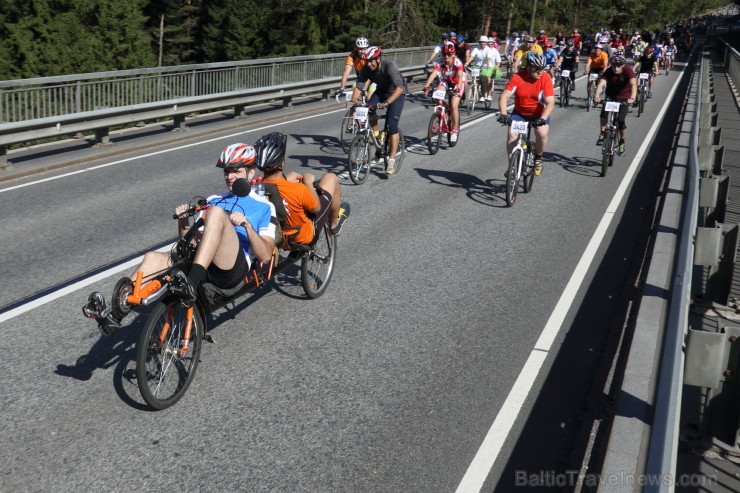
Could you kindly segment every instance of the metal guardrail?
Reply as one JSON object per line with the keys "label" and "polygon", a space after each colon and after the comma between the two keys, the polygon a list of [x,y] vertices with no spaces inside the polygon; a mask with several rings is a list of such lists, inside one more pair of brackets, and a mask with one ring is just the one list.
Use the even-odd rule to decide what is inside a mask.
{"label": "metal guardrail", "polygon": [[[282,99],[285,106],[289,106],[293,97],[308,94],[322,93],[326,96],[339,85],[348,53],[171,67],[153,68],[7,81],[0,81],[0,160],[6,155],[8,145],[74,134],[78,132],[95,130],[97,143],[108,143],[108,127],[164,118],[173,118],[176,127],[182,127],[187,113],[233,107],[236,114],[242,114],[247,104]],[[432,46],[383,50],[384,58],[393,61],[408,79],[422,74]],[[347,80],[355,80],[354,73]],[[5,162],[0,161],[0,170]]]}
{"label": "metal guardrail", "polygon": [[740,86],[738,85],[740,82],[740,53],[724,40],[720,38],[720,44],[719,49],[722,50],[722,56],[723,64],[732,84],[737,92],[740,93]]}
{"label": "metal guardrail", "polygon": [[[679,142],[673,169],[677,166],[685,167],[684,187],[685,195],[678,252],[671,291],[670,306],[661,355],[660,370],[655,400],[655,407],[645,472],[647,478],[676,478],[676,465],[678,449],[680,412],[683,378],[683,346],[688,329],[689,310],[691,302],[690,294],[694,256],[694,243],[699,211],[699,167],[698,146],[699,118],[702,102],[704,62],[700,60],[695,67],[691,90],[696,102],[689,102],[685,114],[693,112],[693,118],[683,124],[690,135],[687,147]],[[644,493],[674,491],[674,481],[651,482],[645,485]]]}

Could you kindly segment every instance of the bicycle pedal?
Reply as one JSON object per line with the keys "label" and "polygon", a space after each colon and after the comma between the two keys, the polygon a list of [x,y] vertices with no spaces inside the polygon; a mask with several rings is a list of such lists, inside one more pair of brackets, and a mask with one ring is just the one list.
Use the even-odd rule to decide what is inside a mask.
{"label": "bicycle pedal", "polygon": [[89,295],[87,305],[83,306],[82,311],[85,317],[100,320],[105,319],[111,311],[111,306],[110,308],[101,292],[94,292]]}

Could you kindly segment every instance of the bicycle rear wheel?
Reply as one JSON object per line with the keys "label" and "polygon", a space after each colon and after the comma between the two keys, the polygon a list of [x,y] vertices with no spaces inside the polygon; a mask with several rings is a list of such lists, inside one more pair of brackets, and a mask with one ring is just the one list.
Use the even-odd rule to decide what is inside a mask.
{"label": "bicycle rear wheel", "polygon": [[351,107],[343,117],[341,121],[340,138],[339,138],[342,149],[347,154],[350,145],[356,134],[359,126],[353,117],[353,110]]}
{"label": "bicycle rear wheel", "polygon": [[151,312],[138,342],[136,370],[137,381],[140,392],[147,404],[157,411],[174,405],[185,393],[193,380],[199,361],[204,327],[198,308],[192,307],[192,323],[187,352],[183,356],[179,356],[180,344],[185,337],[185,329],[187,325],[187,309],[175,298],[169,298],[156,304]]}
{"label": "bicycle rear wheel", "polygon": [[368,137],[364,134],[357,134],[350,145],[348,156],[348,170],[350,178],[355,185],[360,185],[365,182],[370,171],[370,149]]}
{"label": "bicycle rear wheel", "polygon": [[440,145],[441,129],[439,113],[435,111],[432,115],[428,126],[427,145],[429,151],[432,156],[437,153],[439,149]]}
{"label": "bicycle rear wheel", "polygon": [[518,168],[519,157],[522,151],[517,149],[514,152],[509,160],[509,165],[507,175],[506,200],[507,206],[512,207],[516,201],[518,190],[517,168]]}
{"label": "bicycle rear wheel", "polygon": [[318,298],[324,293],[331,279],[333,272],[337,241],[335,236],[331,234],[328,222],[321,229],[315,233],[318,235],[310,252],[303,257],[301,268],[301,279],[305,294],[312,299]]}

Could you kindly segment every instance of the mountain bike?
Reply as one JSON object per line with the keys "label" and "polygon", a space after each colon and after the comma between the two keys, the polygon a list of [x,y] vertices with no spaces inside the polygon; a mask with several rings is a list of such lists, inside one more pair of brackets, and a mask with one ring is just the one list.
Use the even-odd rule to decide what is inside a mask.
{"label": "mountain bike", "polygon": [[[347,154],[352,141],[357,133],[360,126],[359,122],[354,117],[354,107],[350,106],[346,113],[342,116],[340,131],[340,138],[339,138],[342,149]],[[345,100],[345,104],[351,104],[352,90],[344,91]],[[340,103],[340,97],[343,95],[337,92],[335,99],[339,105]]]}
{"label": "mountain bike", "polygon": [[531,137],[531,132],[533,127],[533,123],[528,121],[515,121],[508,117],[506,123],[501,123],[518,134],[518,139],[509,159],[506,177],[506,202],[509,207],[513,206],[517,199],[519,183],[521,182],[525,193],[531,192],[535,175],[534,172],[534,157],[535,143]]}
{"label": "mountain bike", "polygon": [[[186,280],[181,274],[192,266],[196,248],[192,240],[204,223],[204,215],[195,220],[187,232],[173,247],[174,266],[145,278],[140,270],[133,281],[127,277],[120,279],[115,286],[110,307],[100,292],[91,293],[83,310],[83,315],[100,321],[112,313],[122,320],[135,306],[153,306],[136,347],[136,374],[139,390],[146,403],[156,411],[171,407],[181,399],[193,381],[198,366],[203,341],[214,342],[208,331],[207,315],[231,303],[240,297],[266,285],[273,276],[296,262],[301,261],[301,280],[304,291],[309,298],[317,298],[325,292],[333,273],[337,241],[331,233],[328,222],[317,223],[314,238],[310,244],[299,244],[291,241],[299,232],[298,228],[284,226],[283,246],[289,253],[281,258],[277,246],[269,263],[255,262],[246,278],[232,288],[223,289],[204,281],[198,289],[195,301],[191,306],[184,302]],[[206,214],[210,206],[202,199],[182,214],[191,217],[202,212]],[[245,179],[236,180],[232,188],[237,195],[244,196],[249,193],[250,186]],[[319,185],[315,184],[318,193],[322,193]]]}
{"label": "mountain bike", "polygon": [[664,63],[665,75],[669,75],[670,71],[674,64],[674,53],[672,52],[666,52],[664,57],[665,59]]}
{"label": "mountain bike", "polygon": [[[383,129],[376,138],[369,123],[370,113],[376,108],[368,106],[364,100],[354,103],[354,117],[359,125],[356,135],[351,143],[348,155],[348,170],[350,178],[354,184],[360,185],[366,181],[373,163],[373,156],[377,159],[382,159],[386,167],[388,163],[390,148],[389,128],[387,114],[374,117],[385,120]],[[400,170],[405,156],[404,134],[399,130],[399,141],[395,159],[396,174]]]}
{"label": "mountain bike", "polygon": [[613,165],[614,156],[617,149],[619,138],[619,134],[617,124],[617,118],[621,105],[628,103],[624,102],[607,100],[603,102],[603,109],[607,114],[607,120],[604,132],[604,140],[602,146],[602,165],[601,176],[605,178],[608,168]]}
{"label": "mountain bike", "polygon": [[570,99],[570,90],[572,82],[570,78],[570,70],[564,70],[560,69],[558,74],[560,87],[559,102],[560,107],[568,107]]}
{"label": "mountain bike", "polygon": [[[476,105],[479,101],[480,96],[483,92],[480,83],[480,68],[468,68],[469,74],[467,92],[466,99],[467,97],[467,112],[469,116],[472,113]],[[490,107],[491,101],[485,99],[484,104],[488,110]]]}
{"label": "mountain bike", "polygon": [[646,99],[649,83],[650,73],[638,73],[638,91],[637,98],[635,104],[637,111],[637,118],[644,112],[644,107]]}
{"label": "mountain bike", "polygon": [[600,73],[588,73],[588,95],[586,105],[587,112],[593,107],[595,108],[595,104],[594,99],[596,92],[597,81],[600,77]]}
{"label": "mountain bike", "polygon": [[[429,122],[427,138],[427,145],[429,152],[433,155],[437,153],[439,149],[441,140],[443,134],[447,134],[448,146],[453,148],[457,142],[453,142],[451,138],[452,134],[450,110],[447,101],[447,97],[452,94],[451,89],[433,91],[432,98],[437,102]],[[459,129],[458,131],[458,140],[459,138]]]}

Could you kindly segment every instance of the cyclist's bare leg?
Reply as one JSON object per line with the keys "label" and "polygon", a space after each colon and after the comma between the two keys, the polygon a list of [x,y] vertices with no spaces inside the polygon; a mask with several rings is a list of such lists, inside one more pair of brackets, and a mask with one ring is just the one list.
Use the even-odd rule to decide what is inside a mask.
{"label": "cyclist's bare leg", "polygon": [[549,129],[549,125],[542,125],[534,128],[535,136],[535,155],[541,157],[548,142]]}
{"label": "cyclist's bare leg", "polygon": [[510,130],[508,134],[507,145],[507,156],[510,158],[515,147],[516,147],[516,143],[518,139],[518,134],[516,133],[512,133]]}
{"label": "cyclist's bare leg", "polygon": [[459,105],[460,97],[456,96],[451,96],[450,100],[451,116],[451,129],[457,131],[459,130],[459,114],[458,109]]}
{"label": "cyclist's bare leg", "polygon": [[135,271],[129,276],[132,281],[135,281],[137,272],[142,272],[144,280],[151,275],[164,271],[173,265],[170,253],[164,252],[150,251],[145,254],[141,263]]}
{"label": "cyclist's bare leg", "polygon": [[329,207],[330,227],[334,228],[338,222],[339,218],[339,211],[342,201],[339,179],[334,173],[327,172],[318,182],[322,189],[329,193],[332,197],[331,202]]}
{"label": "cyclist's bare leg", "polygon": [[203,234],[195,254],[194,263],[206,268],[212,263],[221,269],[226,270],[230,269],[234,266],[237,255],[242,254],[242,250],[236,232],[228,214],[222,209],[218,207],[211,207],[206,216]]}

